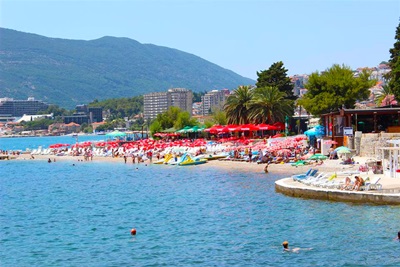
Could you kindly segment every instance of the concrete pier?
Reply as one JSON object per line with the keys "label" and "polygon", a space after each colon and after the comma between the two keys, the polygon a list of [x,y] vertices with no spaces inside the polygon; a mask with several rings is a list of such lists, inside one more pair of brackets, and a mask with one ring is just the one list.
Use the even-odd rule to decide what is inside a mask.
{"label": "concrete pier", "polygon": [[285,178],[275,182],[275,191],[293,197],[325,200],[332,201],[337,201],[378,205],[400,205],[400,189],[395,189],[371,190],[369,191],[351,191],[335,189],[330,189],[311,186],[308,186],[296,181],[291,178]]}

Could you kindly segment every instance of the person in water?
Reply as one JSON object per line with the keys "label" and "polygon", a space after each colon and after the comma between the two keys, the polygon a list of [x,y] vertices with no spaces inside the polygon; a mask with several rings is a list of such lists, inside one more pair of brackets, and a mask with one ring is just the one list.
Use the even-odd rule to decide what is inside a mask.
{"label": "person in water", "polygon": [[397,240],[400,241],[400,231],[399,231],[396,238],[393,240]]}
{"label": "person in water", "polygon": [[269,161],[265,166],[264,168],[264,172],[267,173],[268,173]]}
{"label": "person in water", "polygon": [[299,249],[304,250],[310,250],[313,248],[308,248],[302,249],[297,247],[297,248],[290,249],[289,246],[289,245],[288,241],[284,241],[282,244],[283,247],[283,251],[288,252],[293,252],[297,253],[301,250]]}
{"label": "person in water", "polygon": [[285,251],[290,251],[289,246],[289,245],[288,241],[284,241],[282,244],[284,252]]}

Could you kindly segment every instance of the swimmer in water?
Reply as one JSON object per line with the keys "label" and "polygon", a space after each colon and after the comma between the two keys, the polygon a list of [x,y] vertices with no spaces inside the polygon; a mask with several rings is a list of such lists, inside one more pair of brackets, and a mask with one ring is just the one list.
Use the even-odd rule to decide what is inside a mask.
{"label": "swimmer in water", "polygon": [[400,231],[399,231],[396,238],[393,240],[397,240],[400,241]]}
{"label": "swimmer in water", "polygon": [[290,250],[288,241],[284,241],[282,244],[283,248],[283,251],[288,252],[292,252],[297,253],[301,250],[310,250],[313,248],[297,248],[299,247],[291,249]]}
{"label": "swimmer in water", "polygon": [[290,251],[289,246],[289,245],[288,241],[284,241],[282,244],[284,252],[285,251]]}

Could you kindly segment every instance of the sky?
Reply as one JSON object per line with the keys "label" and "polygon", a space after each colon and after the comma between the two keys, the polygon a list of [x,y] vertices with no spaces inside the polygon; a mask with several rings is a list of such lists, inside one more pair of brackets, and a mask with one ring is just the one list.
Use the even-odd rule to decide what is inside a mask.
{"label": "sky", "polygon": [[399,24],[400,14],[400,0],[236,0],[73,0],[0,0],[0,27],[56,38],[88,40],[98,39],[104,36],[126,37],[145,44],[152,44],[177,49],[200,57],[243,76],[256,80],[258,72],[266,70],[275,62],[282,61],[288,75],[303,74],[326,70],[334,64],[343,64],[354,69],[361,67],[374,67],[390,59],[389,49],[393,47],[396,28]]}

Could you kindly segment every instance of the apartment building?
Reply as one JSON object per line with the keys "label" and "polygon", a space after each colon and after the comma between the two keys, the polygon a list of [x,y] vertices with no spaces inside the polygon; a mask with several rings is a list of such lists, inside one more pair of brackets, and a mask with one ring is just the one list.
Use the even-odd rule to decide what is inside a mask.
{"label": "apartment building", "polygon": [[15,100],[12,98],[0,98],[0,115],[4,116],[17,117],[21,117],[25,114],[34,115],[38,113],[40,111],[44,111],[50,106],[42,101],[36,100],[32,97],[30,97],[26,100]]}
{"label": "apartment building", "polygon": [[173,88],[166,91],[168,92],[160,92],[152,93],[144,95],[144,118],[154,119],[157,115],[167,111],[169,107],[174,106],[179,107],[183,111],[187,111],[191,116],[192,112],[193,92],[190,90],[183,88]]}
{"label": "apartment building", "polygon": [[207,93],[203,96],[202,97],[202,103],[200,109],[200,114],[204,116],[209,115],[212,111],[214,109],[222,109],[227,97],[228,97],[230,93],[228,89],[224,89],[222,90],[213,90]]}
{"label": "apartment building", "polygon": [[144,95],[144,118],[148,118],[152,119],[156,118],[157,115],[167,111],[168,107],[171,106],[171,101],[168,96],[168,92],[155,92],[157,93],[152,93]]}

